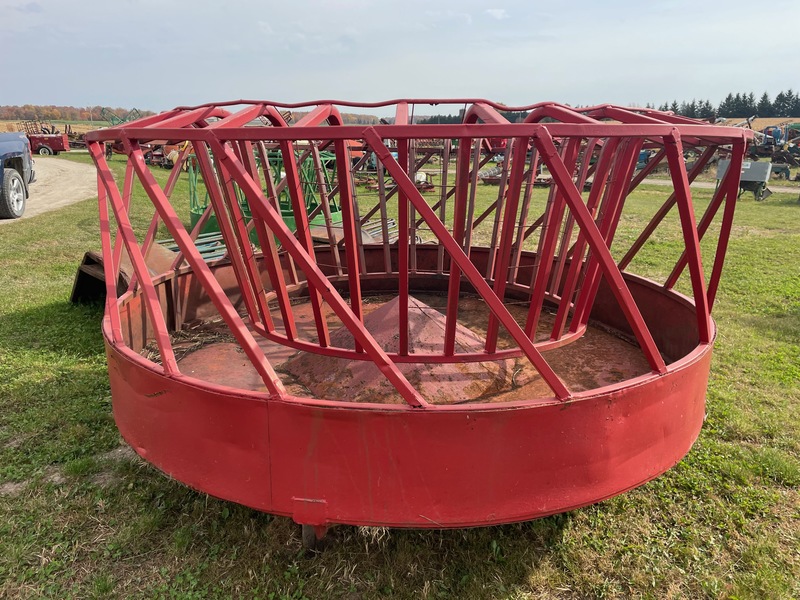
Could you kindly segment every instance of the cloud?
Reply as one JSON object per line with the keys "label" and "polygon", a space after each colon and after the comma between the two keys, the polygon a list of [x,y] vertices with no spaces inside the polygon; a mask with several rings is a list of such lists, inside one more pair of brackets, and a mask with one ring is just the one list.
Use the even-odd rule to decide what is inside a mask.
{"label": "cloud", "polygon": [[43,10],[41,5],[35,2],[29,2],[29,3],[21,5],[14,7],[18,12],[27,13],[41,13]]}
{"label": "cloud", "polygon": [[426,17],[436,20],[462,22],[468,25],[472,25],[472,17],[469,13],[450,10],[441,11],[439,10],[429,10],[424,13]]}
{"label": "cloud", "polygon": [[484,10],[488,15],[497,20],[501,20],[508,19],[509,15],[506,9],[500,8],[493,8],[489,9]]}

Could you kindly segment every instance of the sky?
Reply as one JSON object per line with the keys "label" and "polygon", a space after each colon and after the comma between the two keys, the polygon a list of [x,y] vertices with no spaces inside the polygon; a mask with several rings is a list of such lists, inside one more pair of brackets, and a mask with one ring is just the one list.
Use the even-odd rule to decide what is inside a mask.
{"label": "sky", "polygon": [[706,98],[717,104],[730,92],[775,93],[800,86],[791,58],[796,50],[796,25],[800,20],[800,0],[776,0],[760,5],[749,0],[714,2],[679,0],[574,0],[570,2],[444,0],[440,1],[296,0],[285,2],[241,0],[207,3],[179,0],[0,0],[0,105],[45,104],[83,106],[100,105],[161,111],[177,106],[244,98],[293,102],[320,99],[375,101],[397,98],[478,97],[518,106],[547,100],[583,106],[604,103],[637,105]]}

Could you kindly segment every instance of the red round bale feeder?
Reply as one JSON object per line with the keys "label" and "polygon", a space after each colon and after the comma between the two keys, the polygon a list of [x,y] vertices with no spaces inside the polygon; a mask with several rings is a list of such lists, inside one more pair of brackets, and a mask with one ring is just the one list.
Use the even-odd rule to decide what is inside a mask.
{"label": "red round bale feeder", "polygon": [[[687,453],[701,428],[715,325],[710,316],[730,235],[747,132],[650,110],[603,106],[575,109],[549,102],[512,109],[528,113],[523,122],[508,122],[505,107],[486,100],[422,100],[367,104],[327,101],[291,105],[264,101],[241,101],[180,108],[86,136],[96,166],[107,300],[103,323],[116,423],[125,438],[144,459],[190,487],[260,510],[287,516],[322,533],[329,524],[435,528],[476,526],[527,520],[591,504],[638,486],[669,469]],[[663,283],[631,273],[631,263],[662,222],[682,234],[683,250]],[[672,182],[647,225],[617,240],[629,195],[659,164],[668,166]],[[211,200],[203,219],[189,232],[175,210],[186,204],[172,197],[188,156],[193,155]],[[689,185],[722,147],[733,161],[700,221],[696,221]],[[156,140],[188,141],[163,187],[145,163],[141,146]],[[414,106],[449,103],[464,106],[462,124],[413,124]],[[339,107],[393,108],[393,123],[343,126]],[[148,229],[136,232],[130,218],[133,183],[141,185],[155,210]],[[199,232],[212,212],[220,226],[216,259],[203,258]],[[102,143],[122,143],[128,161],[120,186],[106,162]],[[169,268],[152,269],[158,229],[175,240]],[[699,242],[713,231],[719,234],[706,262],[711,274],[705,274]],[[120,266],[126,256],[133,272],[126,292],[116,293]],[[335,153],[335,179],[324,178],[320,152]],[[281,215],[280,200],[290,203],[297,230],[288,229]],[[673,289],[686,270],[688,297]],[[650,150],[651,160],[637,172],[641,151]],[[698,157],[688,169],[683,155],[691,149]],[[341,208],[341,223],[330,218],[333,205]],[[291,126],[287,110],[304,109]],[[708,228],[719,212],[719,227]]]}

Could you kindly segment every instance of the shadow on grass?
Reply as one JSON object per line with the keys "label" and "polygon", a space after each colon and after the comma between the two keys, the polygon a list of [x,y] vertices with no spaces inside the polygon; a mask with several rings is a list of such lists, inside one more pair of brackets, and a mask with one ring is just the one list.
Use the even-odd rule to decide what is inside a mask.
{"label": "shadow on grass", "polygon": [[292,598],[472,598],[525,597],[527,593],[551,590],[563,580],[558,574],[568,570],[576,547],[575,539],[564,539],[577,514],[585,522],[585,511],[575,511],[527,522],[482,528],[445,530],[418,530],[367,528],[340,525],[330,528],[324,550],[313,555],[302,550],[300,527],[287,517],[276,517],[197,493],[139,463],[129,463],[123,467],[116,493],[109,496],[109,510],[119,501],[125,524],[115,537],[123,554],[155,551],[157,563],[173,565],[161,585],[165,594],[180,593],[187,579],[196,581],[207,597],[225,597],[233,593],[232,583],[245,584],[240,591],[248,597]]}
{"label": "shadow on grass", "polygon": [[66,300],[44,305],[37,305],[30,308],[0,315],[0,349],[15,352],[25,351],[50,352],[75,357],[91,357],[103,352],[103,342],[101,332],[101,326],[103,307],[100,303],[75,305]]}
{"label": "shadow on grass", "polygon": [[97,306],[75,306],[65,301],[41,305],[0,315],[0,439],[0,479],[24,480],[50,466],[60,464],[96,452],[98,447],[111,447],[118,437],[111,421],[104,349],[100,330],[101,308]]}
{"label": "shadow on grass", "polygon": [[800,304],[796,304],[784,312],[775,312],[764,315],[741,315],[738,318],[742,324],[758,332],[763,335],[774,340],[791,344],[796,344],[800,327]]}

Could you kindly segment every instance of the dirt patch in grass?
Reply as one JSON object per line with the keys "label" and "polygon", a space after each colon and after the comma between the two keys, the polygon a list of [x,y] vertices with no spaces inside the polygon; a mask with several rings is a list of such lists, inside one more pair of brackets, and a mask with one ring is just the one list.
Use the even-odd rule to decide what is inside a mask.
{"label": "dirt patch in grass", "polygon": [[13,497],[19,495],[27,486],[27,482],[6,482],[1,484],[0,485],[0,497]]}

